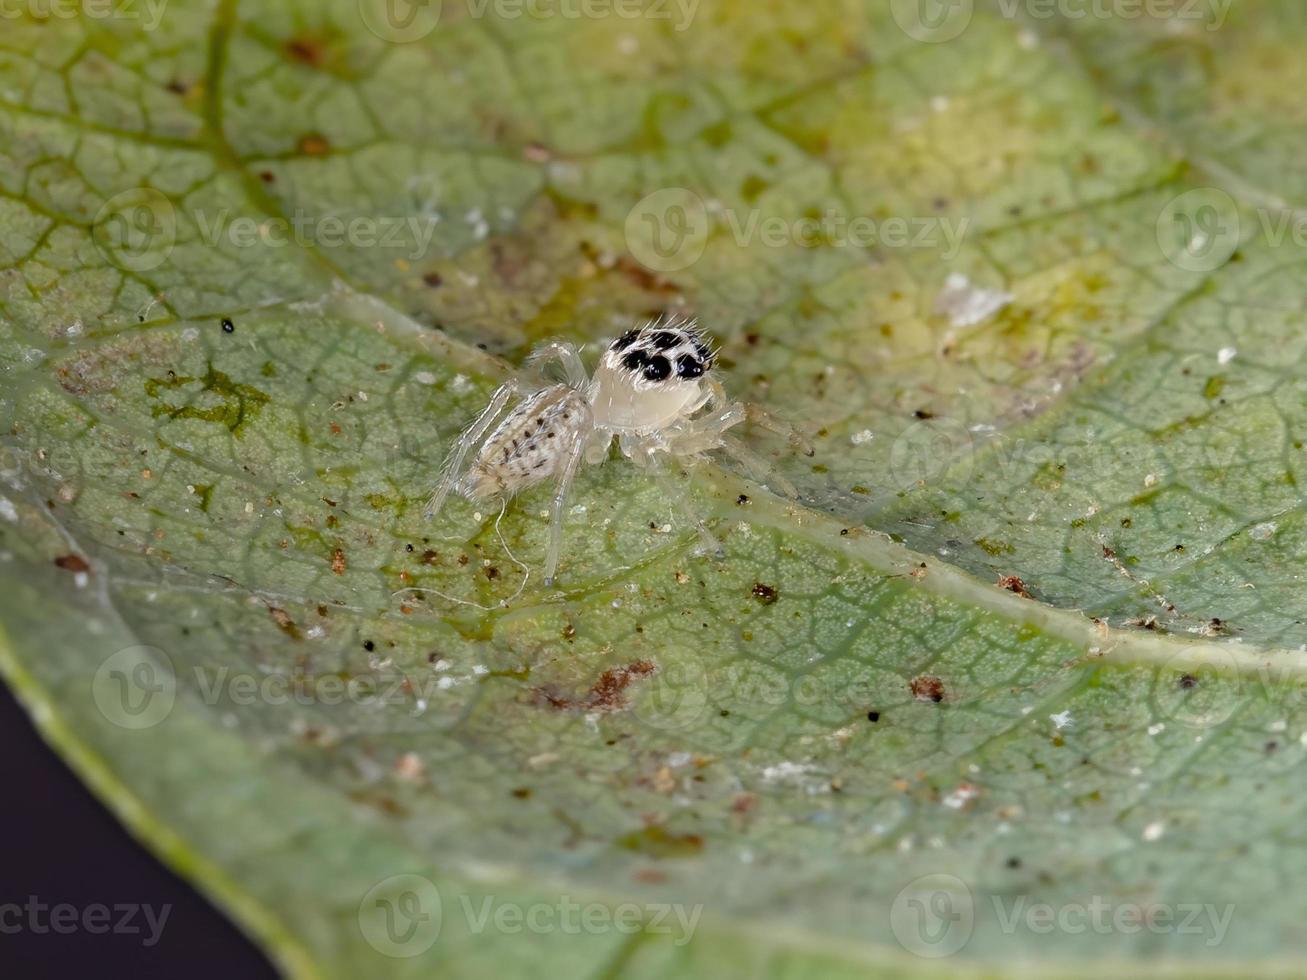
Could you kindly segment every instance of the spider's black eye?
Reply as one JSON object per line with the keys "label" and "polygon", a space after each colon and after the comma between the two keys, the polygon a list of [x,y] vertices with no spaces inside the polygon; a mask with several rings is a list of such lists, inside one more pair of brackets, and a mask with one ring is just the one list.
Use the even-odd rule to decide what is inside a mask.
{"label": "spider's black eye", "polygon": [[694,343],[695,349],[699,359],[703,364],[710,367],[713,359],[711,349],[701,341],[695,340]]}
{"label": "spider's black eye", "polygon": [[644,377],[648,380],[657,382],[662,381],[669,377],[671,373],[671,365],[667,358],[661,355],[654,355],[648,362],[644,369]]}
{"label": "spider's black eye", "polygon": [[631,346],[638,337],[638,330],[630,330],[624,334],[612,343],[610,349],[615,352],[619,352]]}
{"label": "spider's black eye", "polygon": [[642,350],[635,350],[626,355],[622,362],[624,369],[634,372],[639,370],[646,365],[647,356],[646,352]]}
{"label": "spider's black eye", "polygon": [[689,354],[679,356],[676,362],[677,376],[683,379],[692,379],[700,377],[706,372],[703,363]]}
{"label": "spider's black eye", "polygon": [[677,334],[667,331],[661,331],[652,335],[651,340],[653,345],[658,349],[663,350],[667,350],[677,345],[682,340]]}

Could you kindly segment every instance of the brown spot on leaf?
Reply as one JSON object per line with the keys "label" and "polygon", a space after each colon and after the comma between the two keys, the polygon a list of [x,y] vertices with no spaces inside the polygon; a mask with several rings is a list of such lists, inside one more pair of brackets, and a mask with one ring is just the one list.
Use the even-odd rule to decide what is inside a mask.
{"label": "brown spot on leaf", "polygon": [[764,605],[771,605],[778,601],[779,597],[778,591],[775,587],[758,582],[754,584],[750,593]]}
{"label": "brown spot on leaf", "polygon": [[285,46],[287,54],[293,59],[302,63],[315,67],[320,67],[325,58],[325,47],[320,39],[312,37],[290,39]]}
{"label": "brown spot on leaf", "polygon": [[944,684],[939,677],[931,675],[920,675],[910,680],[910,691],[918,701],[938,703],[944,700],[946,694]]}
{"label": "brown spot on leaf", "polygon": [[647,269],[629,256],[622,256],[616,262],[615,269],[629,279],[639,288],[645,291],[666,294],[679,292],[679,288],[673,283],[661,276]]}
{"label": "brown spot on leaf", "polygon": [[621,847],[656,858],[671,858],[695,856],[702,851],[704,843],[702,837],[696,834],[675,834],[660,825],[651,825],[642,830],[620,837],[617,842]]}
{"label": "brown spot on leaf", "polygon": [[71,553],[66,555],[61,556],[54,558],[54,564],[59,568],[76,573],[84,573],[90,571],[90,565],[84,558],[76,554]]}
{"label": "brown spot on leaf", "polygon": [[271,616],[280,630],[287,635],[295,639],[299,639],[300,635],[299,631],[295,623],[289,614],[283,609],[273,606],[269,606],[268,609]]}
{"label": "brown spot on leaf", "polygon": [[327,154],[331,148],[329,141],[321,134],[305,134],[299,141],[299,151],[306,156],[322,156]]}
{"label": "brown spot on leaf", "polygon": [[625,693],[626,689],[634,679],[655,673],[657,666],[649,660],[638,660],[626,666],[606,670],[583,696],[576,698],[559,695],[544,688],[536,688],[534,692],[536,700],[558,710],[613,711],[624,709],[627,704]]}
{"label": "brown spot on leaf", "polygon": [[331,568],[334,574],[339,575],[343,574],[347,566],[346,557],[343,549],[338,547],[332,552],[331,563]]}

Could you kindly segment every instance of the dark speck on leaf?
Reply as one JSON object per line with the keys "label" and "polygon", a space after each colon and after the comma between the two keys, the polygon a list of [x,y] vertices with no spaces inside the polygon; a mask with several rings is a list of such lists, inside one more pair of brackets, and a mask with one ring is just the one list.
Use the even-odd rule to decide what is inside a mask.
{"label": "dark speck on leaf", "polygon": [[934,413],[920,408],[913,413],[915,418],[925,420],[935,418]]}
{"label": "dark speck on leaf", "polygon": [[363,643],[363,647],[366,651],[371,652],[375,650],[375,645],[374,641],[370,640],[365,640]]}
{"label": "dark speck on leaf", "polygon": [[873,710],[868,712],[867,717],[868,721],[873,723],[877,723],[880,718],[880,712]]}
{"label": "dark speck on leaf", "polygon": [[765,605],[773,604],[778,601],[779,595],[778,591],[775,587],[758,582],[760,583],[755,583],[751,591],[752,595]]}
{"label": "dark speck on leaf", "polygon": [[1179,678],[1178,683],[1182,689],[1191,689],[1197,686],[1198,682],[1197,678],[1193,674],[1185,673]]}
{"label": "dark speck on leaf", "polygon": [[750,503],[750,498],[744,494],[740,494],[737,498],[737,505],[742,506],[746,505]]}
{"label": "dark speck on leaf", "polygon": [[230,334],[234,332],[235,326],[232,320],[228,318],[223,318],[221,322],[221,327],[224,332]]}
{"label": "dark speck on leaf", "polygon": [[1022,864],[1020,857],[1013,857],[1009,857],[1006,862],[1006,867],[1010,869],[1019,869]]}

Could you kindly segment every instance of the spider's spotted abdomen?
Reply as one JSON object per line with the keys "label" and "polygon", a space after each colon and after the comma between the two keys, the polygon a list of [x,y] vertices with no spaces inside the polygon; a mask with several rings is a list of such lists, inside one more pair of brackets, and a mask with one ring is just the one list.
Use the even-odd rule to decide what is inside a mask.
{"label": "spider's spotted abdomen", "polygon": [[563,385],[555,385],[533,394],[514,409],[489,436],[458,487],[459,492],[473,501],[498,496],[511,496],[528,487],[557,475],[575,441],[591,429],[591,412],[583,393]]}

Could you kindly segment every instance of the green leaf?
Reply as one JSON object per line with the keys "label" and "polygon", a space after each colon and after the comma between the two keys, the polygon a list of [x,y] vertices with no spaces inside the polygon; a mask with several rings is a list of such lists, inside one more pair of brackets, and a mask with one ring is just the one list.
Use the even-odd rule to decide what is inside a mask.
{"label": "green leaf", "polygon": [[[927,21],[916,3],[668,4],[533,7],[449,1],[394,22],[381,2],[191,2],[72,18],[20,16],[0,37],[0,668],[47,736],[133,831],[216,899],[294,976],[1270,975],[1302,957],[1305,794],[1290,780],[1307,751],[1303,472],[1306,426],[1299,67],[1307,20],[1291,0],[1045,16],[1045,4],[957,3]],[[618,458],[582,472],[568,517],[560,588],[542,586],[547,488],[488,513],[457,501],[434,523],[420,514],[450,440],[541,338],[592,343],[664,308],[695,312],[717,339],[728,389],[796,420],[818,445],[812,460],[759,431],[746,439],[801,495],[792,502],[711,463],[680,474],[688,511],[707,517],[726,555],[705,558],[678,505]]]}

